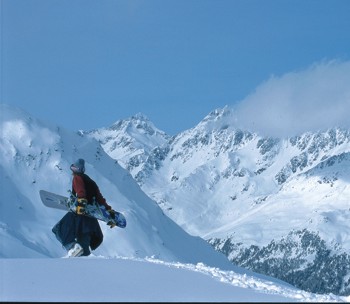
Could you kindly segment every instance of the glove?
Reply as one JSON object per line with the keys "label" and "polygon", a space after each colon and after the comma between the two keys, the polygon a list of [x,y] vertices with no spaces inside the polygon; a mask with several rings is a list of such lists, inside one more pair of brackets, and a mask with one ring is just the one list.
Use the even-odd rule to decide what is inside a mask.
{"label": "glove", "polygon": [[116,225],[113,221],[109,221],[107,224],[110,228],[114,228]]}
{"label": "glove", "polygon": [[88,202],[85,198],[78,198],[77,201],[78,203],[76,207],[76,213],[80,215],[86,214],[85,213],[85,207]]}
{"label": "glove", "polygon": [[111,209],[107,211],[109,212],[111,218],[114,219],[115,219],[115,210]]}
{"label": "glove", "polygon": [[[109,213],[111,218],[114,220],[115,218],[115,210],[111,209],[107,211],[109,212],[107,213]],[[116,225],[117,224],[113,221],[110,221],[106,224],[109,226],[111,227],[109,228],[114,228]]]}

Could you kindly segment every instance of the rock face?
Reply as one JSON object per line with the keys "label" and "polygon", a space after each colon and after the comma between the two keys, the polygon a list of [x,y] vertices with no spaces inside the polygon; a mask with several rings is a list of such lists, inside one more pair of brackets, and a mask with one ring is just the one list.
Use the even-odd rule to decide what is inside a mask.
{"label": "rock face", "polygon": [[233,263],[250,269],[254,269],[254,271],[272,276],[288,282],[301,289],[316,293],[335,293],[343,295],[349,295],[350,289],[348,275],[350,268],[350,258],[348,254],[344,252],[337,253],[336,246],[331,249],[327,245],[325,241],[321,239],[319,235],[304,228],[304,230],[290,232],[286,237],[279,240],[272,240],[268,245],[260,247],[255,245],[248,247],[244,247],[242,243],[231,243],[231,239],[212,239],[208,241],[214,248],[228,256]]}
{"label": "rock face", "polygon": [[234,113],[227,107],[212,112],[193,128],[172,137],[158,130],[142,115],[118,122],[114,127],[85,133],[100,140],[104,150],[131,173],[146,194],[156,201],[166,214],[191,234],[204,238],[218,250],[226,254],[233,263],[282,279],[308,291],[350,295],[349,284],[350,214],[349,208],[350,186],[350,130],[335,128],[314,133],[309,132],[290,138],[277,138],[265,137],[234,127]]}

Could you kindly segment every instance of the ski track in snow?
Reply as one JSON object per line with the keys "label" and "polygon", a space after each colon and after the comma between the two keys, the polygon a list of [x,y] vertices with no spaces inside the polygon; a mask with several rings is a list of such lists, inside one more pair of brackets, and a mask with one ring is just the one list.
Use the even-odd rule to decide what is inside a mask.
{"label": "ski track in snow", "polygon": [[239,287],[253,289],[260,292],[271,294],[282,295],[300,301],[339,301],[339,299],[350,300],[350,297],[340,297],[332,295],[318,295],[307,292],[306,291],[298,290],[292,287],[290,288],[277,285],[270,281],[266,281],[255,277],[244,274],[239,274],[232,271],[223,271],[218,268],[206,266],[202,262],[195,265],[178,263],[170,263],[154,259],[146,258],[145,260],[149,262],[161,264],[171,267],[173,267],[197,271],[210,276],[221,282],[233,285]]}

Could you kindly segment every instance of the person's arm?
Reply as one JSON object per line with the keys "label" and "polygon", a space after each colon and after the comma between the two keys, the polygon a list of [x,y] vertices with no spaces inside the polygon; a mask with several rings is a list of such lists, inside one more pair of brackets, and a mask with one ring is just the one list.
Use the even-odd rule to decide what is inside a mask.
{"label": "person's arm", "polygon": [[107,210],[111,210],[112,209],[110,205],[106,202],[106,200],[102,195],[98,187],[97,186],[96,195],[96,201],[100,204],[105,206]]}

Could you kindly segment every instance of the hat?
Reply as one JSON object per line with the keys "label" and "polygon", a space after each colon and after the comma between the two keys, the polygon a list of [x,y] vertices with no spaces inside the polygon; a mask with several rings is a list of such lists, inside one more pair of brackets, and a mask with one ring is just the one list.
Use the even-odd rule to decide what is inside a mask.
{"label": "hat", "polygon": [[70,166],[70,169],[75,173],[84,173],[85,171],[85,163],[84,159],[78,159],[77,161]]}

